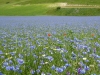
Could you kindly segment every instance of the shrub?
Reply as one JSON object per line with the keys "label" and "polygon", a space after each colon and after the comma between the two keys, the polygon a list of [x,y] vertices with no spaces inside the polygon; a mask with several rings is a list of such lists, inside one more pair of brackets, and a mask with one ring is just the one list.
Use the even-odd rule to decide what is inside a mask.
{"label": "shrub", "polygon": [[59,7],[55,8],[58,10],[61,9],[60,5]]}

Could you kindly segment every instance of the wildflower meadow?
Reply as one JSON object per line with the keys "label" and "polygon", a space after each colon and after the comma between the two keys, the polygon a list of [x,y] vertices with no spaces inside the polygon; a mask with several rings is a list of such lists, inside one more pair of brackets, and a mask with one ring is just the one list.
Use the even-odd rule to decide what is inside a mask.
{"label": "wildflower meadow", "polygon": [[0,26],[0,75],[100,75],[100,32],[96,28],[92,28],[88,25],[85,29],[85,27],[80,28],[74,27],[68,28],[67,25],[59,26],[61,25],[36,25],[32,24],[34,25],[18,25],[20,26],[12,25]]}

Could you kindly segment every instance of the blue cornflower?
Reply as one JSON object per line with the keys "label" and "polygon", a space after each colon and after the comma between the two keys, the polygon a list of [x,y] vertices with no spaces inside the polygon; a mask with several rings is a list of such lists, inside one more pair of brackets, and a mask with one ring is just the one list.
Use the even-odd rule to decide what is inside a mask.
{"label": "blue cornflower", "polygon": [[99,63],[100,63],[100,60],[95,60]]}
{"label": "blue cornflower", "polygon": [[79,64],[81,65],[79,66],[85,66],[85,65],[81,60]]}
{"label": "blue cornflower", "polygon": [[8,62],[4,62],[3,64],[3,68],[4,67],[8,66]]}
{"label": "blue cornflower", "polygon": [[65,64],[66,67],[72,66],[69,64]]}
{"label": "blue cornflower", "polygon": [[86,52],[82,52],[82,54],[86,55],[88,53]]}
{"label": "blue cornflower", "polygon": [[1,71],[0,74],[0,75],[4,75]]}
{"label": "blue cornflower", "polygon": [[85,69],[79,68],[78,70],[78,74],[85,74],[86,73]]}
{"label": "blue cornflower", "polygon": [[15,68],[16,70],[17,72],[20,68],[19,64],[18,66],[17,64]]}
{"label": "blue cornflower", "polygon": [[35,72],[36,71],[32,70],[29,72],[33,75]]}
{"label": "blue cornflower", "polygon": [[60,73],[64,71],[63,68],[61,68],[57,67],[56,70],[59,74]]}
{"label": "blue cornflower", "polygon": [[64,63],[65,62],[67,62],[69,61],[65,58],[63,58]]}
{"label": "blue cornflower", "polygon": [[60,67],[64,70],[66,69],[66,66],[64,66]]}
{"label": "blue cornflower", "polygon": [[31,51],[32,50],[35,49],[35,46],[30,46]]}
{"label": "blue cornflower", "polygon": [[40,69],[37,69],[36,72],[39,73],[40,71]]}
{"label": "blue cornflower", "polygon": [[95,46],[100,47],[100,45],[97,41],[95,44]]}
{"label": "blue cornflower", "polygon": [[11,60],[9,60],[9,64],[12,64],[14,62]]}
{"label": "blue cornflower", "polygon": [[17,70],[18,73],[22,73],[22,70]]}
{"label": "blue cornflower", "polygon": [[15,69],[15,67],[13,66],[7,66],[6,69],[7,70],[9,71],[10,70],[14,71]]}
{"label": "blue cornflower", "polygon": [[53,75],[51,73],[47,73],[47,75]]}
{"label": "blue cornflower", "polygon": [[84,69],[87,71],[90,69],[89,66],[84,66]]}
{"label": "blue cornflower", "polygon": [[72,53],[72,57],[76,57],[76,55],[73,51]]}
{"label": "blue cornflower", "polygon": [[42,68],[40,67],[42,66],[38,66],[38,69]]}
{"label": "blue cornflower", "polygon": [[4,54],[3,53],[0,49],[0,54]]}
{"label": "blue cornflower", "polygon": [[24,62],[24,61],[25,60],[21,59],[18,58],[17,60],[18,64],[22,65]]}
{"label": "blue cornflower", "polygon": [[56,70],[54,69],[56,68],[54,64],[51,68],[52,70]]}
{"label": "blue cornflower", "polygon": [[23,58],[23,55],[21,54],[19,54],[19,58]]}
{"label": "blue cornflower", "polygon": [[51,56],[48,56],[46,57],[50,62],[54,60],[55,59]]}
{"label": "blue cornflower", "polygon": [[16,53],[17,52],[10,52],[10,53],[13,57]]}

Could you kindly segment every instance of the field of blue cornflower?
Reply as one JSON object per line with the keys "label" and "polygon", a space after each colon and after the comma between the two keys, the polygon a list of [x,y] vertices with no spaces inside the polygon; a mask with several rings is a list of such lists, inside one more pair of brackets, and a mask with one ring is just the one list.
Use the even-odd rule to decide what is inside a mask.
{"label": "field of blue cornflower", "polygon": [[41,25],[26,26],[22,25],[17,26],[9,25],[5,27],[0,26],[0,75],[100,75],[100,32],[94,28],[89,28],[88,30],[85,28],[81,29],[81,30],[78,28],[77,27],[74,29],[67,28],[67,26],[61,26],[61,27],[56,25],[54,26],[46,25],[48,26],[43,25],[39,26]]}

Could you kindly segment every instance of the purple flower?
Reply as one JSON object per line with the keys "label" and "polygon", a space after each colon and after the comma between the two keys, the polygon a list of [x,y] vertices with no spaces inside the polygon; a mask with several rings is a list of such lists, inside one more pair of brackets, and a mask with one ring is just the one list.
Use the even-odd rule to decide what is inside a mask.
{"label": "purple flower", "polygon": [[17,60],[18,64],[22,65],[24,62],[24,61],[25,60],[21,59],[18,58]]}
{"label": "purple flower", "polygon": [[80,74],[80,72],[81,68],[78,68],[78,74]]}
{"label": "purple flower", "polygon": [[70,72],[67,72],[67,75],[70,75]]}
{"label": "purple flower", "polygon": [[85,69],[79,68],[78,69],[78,74],[85,74],[86,73]]}
{"label": "purple flower", "polygon": [[89,66],[84,66],[84,69],[87,71],[90,69]]}

